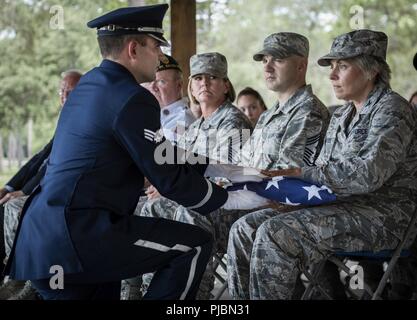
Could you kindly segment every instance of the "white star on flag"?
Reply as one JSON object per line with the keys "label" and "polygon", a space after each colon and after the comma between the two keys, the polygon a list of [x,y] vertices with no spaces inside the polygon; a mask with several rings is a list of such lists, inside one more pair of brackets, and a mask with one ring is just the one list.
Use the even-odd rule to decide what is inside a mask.
{"label": "white star on flag", "polygon": [[308,187],[301,187],[304,189],[308,192],[308,200],[309,200],[314,197],[316,197],[321,200],[322,200],[321,195],[320,197],[319,191],[323,189],[313,185],[312,185]]}
{"label": "white star on flag", "polygon": [[293,206],[297,206],[301,204],[299,203],[292,203],[286,196],[286,204]]}
{"label": "white star on flag", "polygon": [[279,189],[279,187],[278,182],[285,179],[283,178],[285,177],[279,176],[275,177],[273,177],[268,183],[265,189],[266,190],[270,188],[272,186],[273,186],[277,189]]}
{"label": "white star on flag", "polygon": [[292,206],[307,205],[318,205],[326,203],[333,202],[337,200],[336,196],[328,187],[320,185],[316,185],[300,179],[288,177],[284,177],[276,177],[272,179],[264,179],[261,181],[248,181],[230,186],[230,191],[237,190],[248,190],[254,192],[260,196],[281,203]]}

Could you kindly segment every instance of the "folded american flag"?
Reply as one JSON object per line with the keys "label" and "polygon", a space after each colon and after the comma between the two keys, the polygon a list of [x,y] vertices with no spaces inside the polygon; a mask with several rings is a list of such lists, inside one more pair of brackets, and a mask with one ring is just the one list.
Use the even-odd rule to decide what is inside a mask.
{"label": "folded american flag", "polygon": [[245,189],[256,193],[261,196],[284,204],[296,206],[299,205],[317,205],[335,201],[336,197],[328,187],[316,185],[296,178],[278,176],[271,179],[267,179],[260,182],[252,182],[254,181],[247,182],[235,183],[227,188],[228,191],[233,191]]}

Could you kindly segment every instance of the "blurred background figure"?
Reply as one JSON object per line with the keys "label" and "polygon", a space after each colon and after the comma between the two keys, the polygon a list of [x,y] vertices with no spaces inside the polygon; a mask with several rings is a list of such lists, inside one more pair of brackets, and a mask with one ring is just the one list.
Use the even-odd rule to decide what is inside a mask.
{"label": "blurred background figure", "polygon": [[409,103],[413,106],[417,108],[417,91],[415,92],[411,95],[411,96],[409,100]]}
{"label": "blurred background figure", "polygon": [[61,108],[65,103],[69,95],[76,86],[81,78],[82,74],[81,72],[75,69],[71,69],[61,73],[61,78],[59,91],[60,103]]}
{"label": "blurred background figure", "polygon": [[[46,170],[46,165],[52,148],[53,138],[44,146],[42,150],[35,155],[8,181],[4,187],[0,188],[0,230],[2,234],[0,255],[2,263],[6,263],[12,247],[19,221],[22,209],[28,197],[39,183],[45,174]],[[0,300],[29,300],[36,299],[36,292],[31,286],[30,281],[21,281],[8,279],[3,282],[0,287]],[[60,102],[60,108],[62,108],[71,92],[77,85],[82,75],[78,70],[71,69],[61,73],[61,78],[58,91]]]}
{"label": "blurred background figure", "polygon": [[247,87],[239,92],[237,99],[237,107],[248,117],[254,128],[260,116],[263,112],[267,110],[267,108],[262,97],[259,92],[250,87]]}
{"label": "blurred background figure", "polygon": [[196,119],[188,106],[188,99],[183,96],[183,80],[182,71],[176,60],[172,57],[164,53],[164,58],[161,60],[156,72],[156,76],[155,81],[152,82],[152,87],[150,91],[154,94],[160,105],[161,111],[161,125],[165,137],[172,142],[175,143],[177,140],[188,128]]}
{"label": "blurred background figure", "polygon": [[171,56],[164,54],[164,58],[160,62],[159,66],[157,67],[155,81],[143,83],[141,85],[151,92],[157,100],[161,109],[161,125],[165,138],[169,140],[173,143],[176,143],[177,139],[181,136],[196,119],[189,107],[189,103],[188,98],[183,96],[183,77],[181,68],[175,59]]}

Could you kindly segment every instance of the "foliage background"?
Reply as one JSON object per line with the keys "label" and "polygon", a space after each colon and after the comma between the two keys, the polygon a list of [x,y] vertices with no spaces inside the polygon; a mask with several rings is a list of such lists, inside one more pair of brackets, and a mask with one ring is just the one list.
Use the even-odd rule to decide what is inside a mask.
{"label": "foliage background", "polygon": [[[261,64],[252,60],[252,55],[261,48],[263,40],[269,34],[280,31],[291,31],[303,34],[310,39],[310,55],[308,79],[317,95],[328,105],[340,103],[333,95],[328,78],[328,69],[317,66],[316,59],[327,53],[335,36],[352,30],[353,6],[360,6],[363,10],[363,27],[386,32],[389,38],[388,61],[393,71],[392,88],[407,98],[417,89],[417,75],[412,66],[412,59],[417,49],[417,2],[409,0],[291,0],[197,0],[197,32],[198,52],[218,51],[225,55],[229,62],[229,75],[237,91],[249,85],[260,91],[270,107],[274,102],[274,96],[264,88]],[[47,143],[53,134],[59,110],[58,90],[60,73],[65,70],[74,68],[86,72],[101,61],[94,31],[86,27],[86,22],[108,11],[122,6],[161,3],[165,1],[151,0],[97,0],[93,1],[73,0],[0,0],[0,80],[0,172],[3,167],[3,156],[13,159],[18,153],[15,149],[23,150],[21,157],[38,150]],[[63,30],[51,27],[55,12],[50,9],[58,5],[63,11]],[[170,38],[169,10],[164,22],[167,38]],[[33,119],[33,139],[28,134],[27,123]]]}

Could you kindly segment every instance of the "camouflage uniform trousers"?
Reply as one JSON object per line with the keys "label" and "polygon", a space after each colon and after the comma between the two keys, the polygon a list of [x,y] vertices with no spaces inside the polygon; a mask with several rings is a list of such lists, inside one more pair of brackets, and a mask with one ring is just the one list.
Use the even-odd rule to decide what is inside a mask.
{"label": "camouflage uniform trousers", "polygon": [[22,209],[28,197],[29,196],[21,196],[23,197],[18,197],[10,200],[5,203],[4,212],[4,238],[5,246],[6,260],[8,258],[12,248],[17,229]]}
{"label": "camouflage uniform trousers", "polygon": [[393,249],[397,245],[399,240],[394,234],[375,219],[368,218],[375,210],[371,207],[358,206],[351,204],[336,204],[328,206],[320,206],[303,209],[288,213],[278,214],[271,210],[262,210],[243,217],[235,223],[230,231],[228,249],[228,276],[229,290],[234,298],[249,299],[291,299],[299,273],[307,267],[320,261],[333,251],[351,251]]}
{"label": "camouflage uniform trousers", "polygon": [[[181,222],[195,225],[200,227],[212,234],[215,242],[212,255],[226,253],[229,231],[233,223],[241,217],[254,210],[229,210],[219,209],[206,216],[200,214],[194,211],[189,210],[173,201],[166,198],[161,198],[148,201],[143,207],[140,215],[150,217],[164,218]],[[197,299],[202,300],[207,300],[211,298],[211,292],[214,287],[214,257],[208,264],[200,285]],[[143,282],[142,286],[146,289],[151,281],[153,274],[147,274],[143,276]]]}
{"label": "camouflage uniform trousers", "polygon": [[[228,267],[228,288],[230,296],[235,299],[242,300],[249,300],[249,267],[251,251],[253,246],[253,242],[255,238],[256,232],[260,225],[267,220],[280,214],[291,212],[300,209],[298,207],[287,206],[280,204],[276,209],[266,209],[250,213],[244,216],[232,225],[229,235],[229,243],[227,252],[228,256],[234,258],[229,259],[227,269]],[[233,246],[229,245],[232,241]]]}

